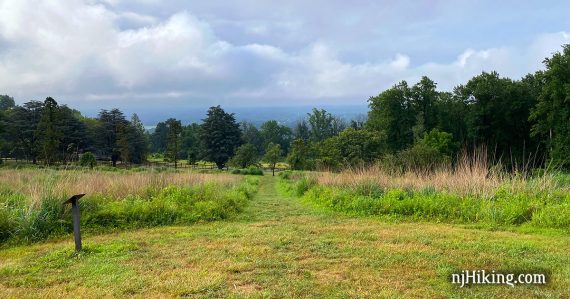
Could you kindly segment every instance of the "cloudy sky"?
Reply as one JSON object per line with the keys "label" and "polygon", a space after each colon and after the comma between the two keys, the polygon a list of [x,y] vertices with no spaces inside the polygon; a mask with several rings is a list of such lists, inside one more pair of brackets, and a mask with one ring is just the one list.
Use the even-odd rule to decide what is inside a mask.
{"label": "cloudy sky", "polygon": [[439,0],[413,1],[379,0],[375,1],[313,0],[268,1],[258,0],[204,1],[169,0],[90,0],[0,0],[0,94],[11,94],[19,103],[51,96],[76,108],[97,107],[202,107],[215,104],[235,106],[270,106],[339,104],[364,105],[367,99],[400,80],[417,81],[420,76],[427,75],[436,81],[441,89],[450,89],[482,71],[497,70],[501,75],[517,78],[542,67],[541,61],[570,40],[570,1],[449,1]]}

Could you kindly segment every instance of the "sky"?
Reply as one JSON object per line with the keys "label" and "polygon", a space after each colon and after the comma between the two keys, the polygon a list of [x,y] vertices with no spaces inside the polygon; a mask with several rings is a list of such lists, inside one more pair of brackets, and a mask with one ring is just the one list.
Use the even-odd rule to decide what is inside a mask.
{"label": "sky", "polygon": [[206,107],[219,104],[232,107],[263,107],[327,105],[365,105],[368,99],[402,80],[415,83],[424,75],[436,81],[440,90],[449,90],[483,71],[498,71],[501,75],[515,79],[542,68],[542,61],[570,41],[570,1],[460,1],[395,1],[291,0],[287,1],[239,0],[225,1],[137,0],[0,0],[0,93],[13,96],[17,103],[54,97],[57,101],[81,110],[118,107],[129,110],[180,109],[191,107]]}

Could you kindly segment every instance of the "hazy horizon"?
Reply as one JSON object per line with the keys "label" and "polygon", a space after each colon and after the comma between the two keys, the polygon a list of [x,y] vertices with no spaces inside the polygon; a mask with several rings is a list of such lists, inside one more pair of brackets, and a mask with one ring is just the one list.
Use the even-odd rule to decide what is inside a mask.
{"label": "hazy horizon", "polygon": [[[228,106],[220,105],[227,113],[233,113],[237,121],[247,121],[259,126],[263,122],[270,120],[275,120],[282,124],[290,126],[307,115],[313,108],[324,109],[336,116],[348,121],[352,119],[366,115],[368,111],[368,105],[321,105],[309,106],[305,105],[289,106]],[[174,108],[170,107],[155,108],[151,107],[103,107],[99,109],[86,109],[80,112],[84,115],[90,117],[95,117],[101,109],[105,109],[109,110],[115,108],[120,108],[128,119],[135,112],[147,128],[154,127],[158,122],[167,120],[169,118],[175,118],[181,120],[183,124],[189,124],[195,122],[200,123],[206,116],[207,111],[210,106],[202,107],[178,107]]]}

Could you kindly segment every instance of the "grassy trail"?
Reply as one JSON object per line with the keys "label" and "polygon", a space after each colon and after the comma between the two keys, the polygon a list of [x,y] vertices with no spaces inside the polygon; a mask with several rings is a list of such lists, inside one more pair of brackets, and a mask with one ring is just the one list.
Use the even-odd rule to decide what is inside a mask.
{"label": "grassy trail", "polygon": [[[296,199],[284,197],[276,191],[276,178],[266,176],[261,179],[259,191],[243,213],[231,220],[183,226],[164,227],[84,237],[85,252],[78,256],[73,256],[71,240],[58,240],[35,245],[0,250],[0,297],[14,296],[59,297],[63,295],[77,297],[128,296],[149,297],[253,297],[276,298],[306,297],[314,298],[375,297],[498,297],[558,297],[570,293],[570,236],[551,236],[467,229],[451,225],[419,223],[388,223],[366,218],[353,218],[320,211],[299,203]],[[449,283],[447,275],[454,269],[538,269],[551,269],[553,279],[546,287],[526,286],[481,286],[461,289]]]}

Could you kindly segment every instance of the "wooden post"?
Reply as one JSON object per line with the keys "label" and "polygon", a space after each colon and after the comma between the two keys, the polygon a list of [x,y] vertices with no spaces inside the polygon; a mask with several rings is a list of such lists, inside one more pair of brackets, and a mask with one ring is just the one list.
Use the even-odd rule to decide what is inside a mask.
{"label": "wooden post", "polygon": [[64,204],[69,204],[69,202],[72,206],[72,210],[73,228],[74,232],[75,248],[76,252],[80,252],[82,249],[81,237],[80,230],[80,214],[78,200],[84,196],[86,194],[79,194],[73,196],[66,201],[65,200]]}

